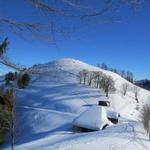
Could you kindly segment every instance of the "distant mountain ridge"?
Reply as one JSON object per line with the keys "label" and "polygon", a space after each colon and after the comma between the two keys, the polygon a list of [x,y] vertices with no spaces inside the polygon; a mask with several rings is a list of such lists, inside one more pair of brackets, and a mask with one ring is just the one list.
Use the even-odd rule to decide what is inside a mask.
{"label": "distant mountain ridge", "polygon": [[135,82],[136,85],[148,90],[150,90],[150,80],[148,79],[143,79],[145,80],[140,80]]}

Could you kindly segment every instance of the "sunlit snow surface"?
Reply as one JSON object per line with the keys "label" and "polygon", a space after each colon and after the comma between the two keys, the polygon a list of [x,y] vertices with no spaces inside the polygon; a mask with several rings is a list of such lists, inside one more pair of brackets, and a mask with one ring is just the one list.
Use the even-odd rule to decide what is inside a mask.
{"label": "sunlit snow surface", "polygon": [[[150,92],[143,89],[140,90],[139,100],[140,102],[138,106],[134,98],[134,94],[132,91],[128,92],[126,96],[122,96],[120,89],[121,84],[127,83],[127,81],[115,73],[109,72],[73,59],[68,58],[33,67],[36,70],[40,70],[40,75],[32,75],[32,82],[27,88],[16,92],[17,102],[17,129],[15,150],[131,150],[141,150],[150,149],[150,143],[147,136],[144,131],[140,121],[140,115],[139,110],[141,109],[142,105],[148,103],[147,99],[150,97]],[[78,84],[77,75],[79,71],[84,69],[96,71],[101,71],[113,77],[115,82],[116,92],[112,94],[110,94],[109,99],[111,103],[110,111],[114,111],[120,113],[121,117],[117,125],[107,127],[105,130],[85,133],[74,133],[72,129],[72,121],[83,112],[94,105],[98,104],[98,101],[106,99],[105,94],[99,89]],[[4,150],[9,150],[10,148],[6,143],[2,149]],[[128,83],[132,86],[134,85]]]}

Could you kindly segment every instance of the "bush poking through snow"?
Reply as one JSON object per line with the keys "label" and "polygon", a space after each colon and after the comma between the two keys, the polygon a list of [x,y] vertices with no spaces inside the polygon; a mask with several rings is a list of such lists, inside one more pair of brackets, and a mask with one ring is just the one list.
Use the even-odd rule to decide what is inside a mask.
{"label": "bush poking through snow", "polygon": [[10,81],[14,81],[16,78],[14,73],[10,72],[5,75],[5,79],[6,85],[10,84]]}
{"label": "bush poking through snow", "polygon": [[27,86],[28,85],[30,81],[30,77],[28,73],[24,73],[22,76],[22,82],[24,86]]}
{"label": "bush poking through snow", "polygon": [[28,73],[23,73],[25,74],[20,74],[17,81],[17,84],[19,88],[25,88],[27,85],[28,87],[28,85],[30,81],[30,77]]}
{"label": "bush poking through snow", "polygon": [[146,105],[145,107],[144,105],[141,116],[143,125],[145,130],[149,135],[149,141],[150,139],[150,105]]}

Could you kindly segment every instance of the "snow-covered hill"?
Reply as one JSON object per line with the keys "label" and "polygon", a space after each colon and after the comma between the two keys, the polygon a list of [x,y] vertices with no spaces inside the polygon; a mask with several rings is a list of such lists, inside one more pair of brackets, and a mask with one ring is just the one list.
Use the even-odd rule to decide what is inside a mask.
{"label": "snow-covered hill", "polygon": [[[124,83],[128,83],[132,87],[133,85],[118,75],[112,72],[103,70],[99,68],[89,65],[80,61],[68,58],[65,58],[48,63],[39,65],[36,65],[29,69],[30,72],[37,72],[40,74],[32,74],[32,80],[30,84],[27,88],[16,92],[17,102],[17,125],[16,144],[15,149],[18,150],[79,150],[109,150],[120,149],[127,150],[132,149],[139,150],[150,149],[150,145],[144,132],[140,120],[140,113],[139,111],[143,104],[148,103],[148,99],[150,96],[150,92],[140,88],[139,99],[139,104],[135,101],[133,92],[129,91],[126,96],[123,96],[120,91],[120,86]],[[72,121],[81,113],[93,105],[98,104],[98,101],[106,99],[105,94],[99,89],[79,84],[77,78],[78,72],[84,69],[91,71],[101,71],[106,74],[111,76],[115,82],[116,92],[110,94],[109,99],[112,103],[110,109],[122,114],[118,125],[107,127],[106,130],[87,133],[74,133],[72,129]],[[8,148],[6,143],[3,149],[7,150]]]}

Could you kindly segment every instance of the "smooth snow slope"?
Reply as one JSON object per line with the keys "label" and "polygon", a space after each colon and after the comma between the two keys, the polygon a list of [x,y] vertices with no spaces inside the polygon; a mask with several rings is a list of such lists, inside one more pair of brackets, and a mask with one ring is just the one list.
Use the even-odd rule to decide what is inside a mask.
{"label": "smooth snow slope", "polygon": [[[37,65],[29,69],[31,73],[34,70],[40,73],[32,76],[32,81],[27,88],[16,92],[17,102],[17,129],[15,150],[79,150],[109,150],[120,149],[127,150],[132,149],[139,150],[150,149],[150,145],[144,132],[140,121],[139,112],[136,108],[141,108],[143,104],[147,103],[147,100],[150,96],[150,92],[143,89],[140,90],[139,100],[140,102],[138,105],[134,99],[134,95],[131,90],[126,96],[122,96],[120,89],[121,83],[129,83],[132,87],[133,85],[118,75],[109,71],[106,71],[74,59],[66,58],[45,64]],[[75,118],[94,104],[97,104],[99,100],[103,100],[106,99],[105,94],[101,90],[79,84],[77,78],[78,71],[84,70],[82,69],[97,71],[101,71],[113,77],[115,81],[116,92],[111,94],[109,98],[111,102],[111,110],[115,111],[121,114],[121,118],[118,125],[108,127],[106,130],[89,133],[74,133],[72,130],[72,122]],[[6,145],[2,148],[6,150],[10,148]]]}

